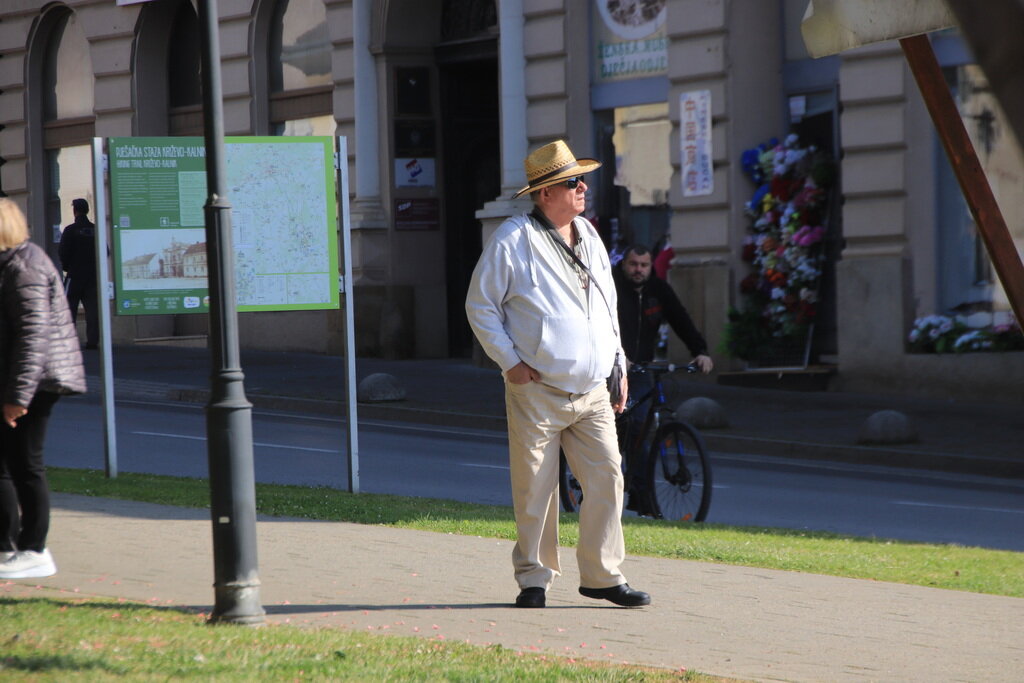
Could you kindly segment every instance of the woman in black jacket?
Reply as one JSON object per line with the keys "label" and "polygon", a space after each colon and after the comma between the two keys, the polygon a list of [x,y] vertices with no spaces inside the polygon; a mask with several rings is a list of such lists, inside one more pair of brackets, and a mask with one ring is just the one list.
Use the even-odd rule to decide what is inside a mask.
{"label": "woman in black jacket", "polygon": [[57,570],[46,544],[50,518],[49,494],[43,460],[45,431],[51,409],[61,394],[82,393],[86,388],[79,343],[58,273],[50,258],[40,247],[29,241],[26,220],[18,206],[10,200],[0,198],[0,400],[3,414],[0,423],[0,579],[35,578],[54,575]]}

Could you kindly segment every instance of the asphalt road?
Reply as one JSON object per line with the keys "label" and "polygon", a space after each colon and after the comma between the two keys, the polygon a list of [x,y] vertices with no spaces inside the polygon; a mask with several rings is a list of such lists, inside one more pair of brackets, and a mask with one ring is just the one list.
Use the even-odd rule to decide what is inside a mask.
{"label": "asphalt road", "polygon": [[[911,541],[950,543],[1024,551],[1024,482],[906,470],[781,459],[774,457],[713,453],[715,487],[708,522],[817,530]],[[398,422],[360,421],[359,477],[361,491],[451,499],[499,505],[510,505],[506,438],[503,432],[449,428]],[[344,423],[337,418],[256,410],[253,414],[254,460],[257,481],[348,488]],[[204,406],[124,400],[117,403],[118,471],[197,477],[207,475]],[[53,466],[103,469],[102,407],[85,399],[71,398],[58,403],[48,434],[46,461]]]}

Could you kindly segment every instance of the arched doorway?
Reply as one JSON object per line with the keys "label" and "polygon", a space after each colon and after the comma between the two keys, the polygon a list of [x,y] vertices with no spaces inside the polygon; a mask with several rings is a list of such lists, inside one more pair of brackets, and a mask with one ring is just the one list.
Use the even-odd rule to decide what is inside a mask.
{"label": "arched doorway", "polygon": [[139,15],[134,46],[133,84],[136,118],[133,131],[140,136],[203,135],[203,124],[199,65],[200,35],[198,17],[190,0],[159,0],[144,5]]}
{"label": "arched doorway", "polygon": [[95,84],[89,43],[83,26],[75,12],[61,5],[56,5],[41,15],[30,41],[28,108],[30,115],[29,133],[31,158],[43,162],[29,165],[31,186],[43,190],[29,195],[29,222],[38,228],[33,231],[33,240],[48,250],[55,260],[62,227],[73,221],[71,200],[82,196],[93,206],[95,201],[92,179],[91,141],[95,133],[94,94]]}

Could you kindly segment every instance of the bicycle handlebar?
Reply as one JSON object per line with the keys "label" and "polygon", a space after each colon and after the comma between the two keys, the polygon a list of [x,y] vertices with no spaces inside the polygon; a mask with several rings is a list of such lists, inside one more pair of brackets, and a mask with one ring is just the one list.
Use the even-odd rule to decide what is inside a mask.
{"label": "bicycle handlebar", "polygon": [[[672,363],[665,361],[650,361],[643,363],[634,363],[630,368],[642,372],[649,370],[653,372],[663,373],[675,371],[679,367]],[[689,375],[699,371],[699,366],[695,360],[682,367]]]}

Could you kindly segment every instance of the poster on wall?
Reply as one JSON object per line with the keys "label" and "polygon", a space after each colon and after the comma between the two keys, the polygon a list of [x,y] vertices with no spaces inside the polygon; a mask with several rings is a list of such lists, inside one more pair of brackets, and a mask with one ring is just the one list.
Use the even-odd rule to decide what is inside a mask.
{"label": "poster on wall", "polygon": [[435,184],[435,160],[431,158],[396,158],[394,165],[395,183],[396,187],[422,187],[433,188]]}
{"label": "poster on wall", "polygon": [[683,92],[680,97],[680,152],[682,186],[684,197],[708,195],[714,191],[712,146],[711,95],[709,90]]}
{"label": "poster on wall", "polygon": [[603,83],[667,75],[668,70],[668,40],[666,26],[667,0],[648,0],[633,2],[624,2],[620,0],[594,0],[592,24],[595,33],[593,43],[596,47],[596,60],[593,66],[593,83]]}
{"label": "poster on wall", "polygon": [[[333,137],[227,137],[224,141],[234,254],[237,311],[313,310],[339,307],[336,200]],[[109,138],[110,178],[116,312],[121,315],[209,312],[204,205],[207,200],[204,140],[197,137],[167,137],[159,138]]]}
{"label": "poster on wall", "polygon": [[437,230],[439,226],[439,204],[437,198],[411,198],[395,200],[394,205],[395,226],[396,230]]}

